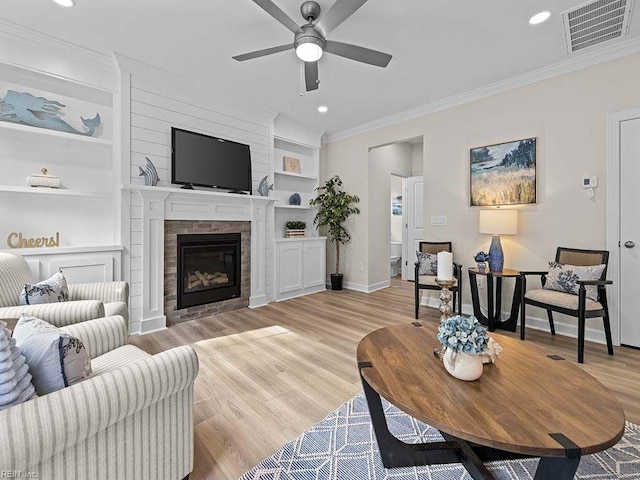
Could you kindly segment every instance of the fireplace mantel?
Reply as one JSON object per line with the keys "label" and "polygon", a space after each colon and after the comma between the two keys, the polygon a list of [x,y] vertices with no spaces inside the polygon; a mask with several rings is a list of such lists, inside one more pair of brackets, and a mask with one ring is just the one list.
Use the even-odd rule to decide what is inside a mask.
{"label": "fireplace mantel", "polygon": [[197,190],[188,190],[171,187],[154,187],[139,185],[125,185],[122,190],[136,192],[142,199],[142,317],[139,322],[139,328],[132,327],[132,332],[146,333],[167,327],[164,310],[164,220],[251,221],[251,282],[249,302],[250,309],[267,304],[265,259],[267,242],[266,209],[273,199],[265,197]]}

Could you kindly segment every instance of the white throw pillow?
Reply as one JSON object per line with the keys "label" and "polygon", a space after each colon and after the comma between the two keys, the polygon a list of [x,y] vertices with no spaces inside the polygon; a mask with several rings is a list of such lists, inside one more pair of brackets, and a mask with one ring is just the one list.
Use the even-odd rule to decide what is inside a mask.
{"label": "white throw pillow", "polygon": [[416,251],[418,262],[418,275],[437,275],[437,254],[424,253],[419,251]]}
{"label": "white throw pillow", "polygon": [[80,340],[62,331],[41,319],[23,314],[18,321],[13,333],[17,345],[25,356],[30,372],[33,376],[33,383],[38,394],[43,395],[59,390],[84,380],[91,374],[91,362],[88,352]]}
{"label": "white throw pillow", "polygon": [[16,345],[16,340],[11,337],[11,333],[6,327],[6,323],[0,320],[0,410],[16,405],[36,397],[35,389],[32,383],[32,377],[29,372],[27,364],[24,357]]}
{"label": "white throw pillow", "polygon": [[31,305],[63,302],[69,300],[69,292],[67,283],[63,273],[60,271],[48,279],[33,285],[25,284],[20,296],[20,305]]}
{"label": "white throw pillow", "polygon": [[[549,262],[549,270],[544,288],[545,289],[578,295],[579,291],[579,287],[578,280],[587,281],[600,280],[600,279],[605,268],[605,264],[590,266],[577,266],[555,262]],[[585,286],[586,292],[586,297],[594,301],[598,302],[598,292],[596,286]]]}

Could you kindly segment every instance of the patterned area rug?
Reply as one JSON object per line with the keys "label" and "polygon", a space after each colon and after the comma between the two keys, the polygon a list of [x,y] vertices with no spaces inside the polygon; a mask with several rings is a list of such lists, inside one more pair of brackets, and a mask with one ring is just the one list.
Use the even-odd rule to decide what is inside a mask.
{"label": "patterned area rug", "polygon": [[[380,460],[364,394],[361,393],[330,414],[323,420],[242,476],[241,480],[452,480],[471,480],[470,476],[460,464],[385,469]],[[627,422],[624,436],[618,444],[603,452],[582,457],[575,479],[605,480],[616,479],[640,479],[640,426]],[[395,436],[407,443],[418,443],[443,440],[437,430],[410,417],[382,399],[389,428]],[[538,459],[489,462],[487,466],[497,480],[508,480],[533,479]]]}

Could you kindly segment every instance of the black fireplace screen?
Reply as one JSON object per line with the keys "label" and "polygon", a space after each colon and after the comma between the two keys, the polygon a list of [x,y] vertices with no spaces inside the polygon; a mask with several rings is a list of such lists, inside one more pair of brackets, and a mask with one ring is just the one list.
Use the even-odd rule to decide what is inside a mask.
{"label": "black fireplace screen", "polygon": [[179,309],[240,297],[241,234],[205,234],[177,235],[177,280],[178,284],[177,307]]}

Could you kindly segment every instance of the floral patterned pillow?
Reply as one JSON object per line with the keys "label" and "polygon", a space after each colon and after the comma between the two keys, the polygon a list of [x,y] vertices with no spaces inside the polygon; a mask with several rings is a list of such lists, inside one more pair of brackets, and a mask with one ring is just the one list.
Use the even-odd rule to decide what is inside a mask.
{"label": "floral patterned pillow", "polygon": [[417,250],[418,266],[418,276],[427,275],[437,275],[437,254],[424,253]]}
{"label": "floral patterned pillow", "polygon": [[[549,272],[543,289],[558,291],[578,295],[579,289],[578,280],[589,281],[595,280],[599,281],[606,266],[603,264],[591,266],[577,266],[555,262],[549,262]],[[598,300],[597,286],[586,286],[586,297],[594,301]]]}
{"label": "floral patterned pillow", "polygon": [[61,270],[48,279],[33,285],[25,284],[20,296],[20,305],[32,305],[68,301],[69,297],[69,292],[67,282]]}

